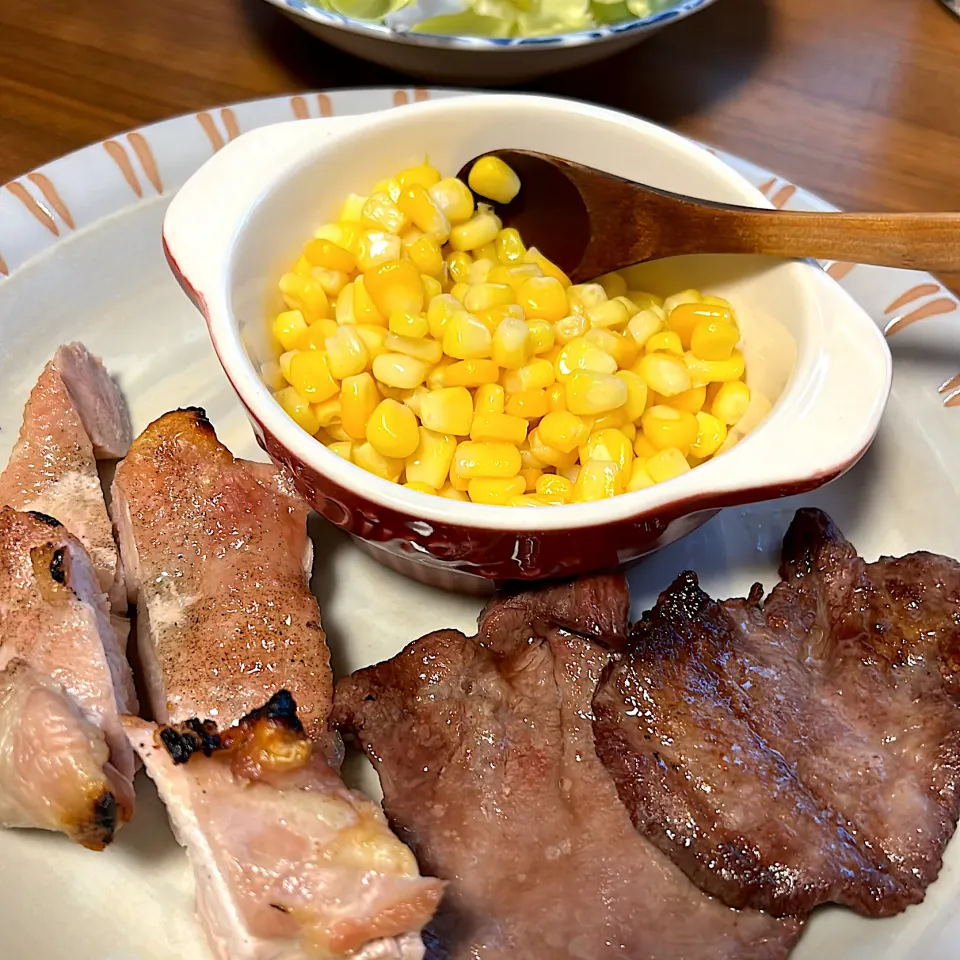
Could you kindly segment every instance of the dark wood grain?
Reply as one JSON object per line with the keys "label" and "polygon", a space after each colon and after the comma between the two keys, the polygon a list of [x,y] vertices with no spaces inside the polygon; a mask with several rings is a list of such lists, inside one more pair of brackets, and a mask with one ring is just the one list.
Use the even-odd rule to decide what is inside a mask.
{"label": "dark wood grain", "polygon": [[[935,0],[720,0],[712,7],[609,62],[532,84],[529,89],[585,98],[643,115],[755,161],[845,207],[894,211],[960,209],[960,22]],[[386,70],[356,60],[311,38],[261,0],[3,0],[0,4],[0,183],[65,152],[129,127],[227,102],[300,89],[397,84],[402,79]],[[960,293],[960,269],[944,278]]]}

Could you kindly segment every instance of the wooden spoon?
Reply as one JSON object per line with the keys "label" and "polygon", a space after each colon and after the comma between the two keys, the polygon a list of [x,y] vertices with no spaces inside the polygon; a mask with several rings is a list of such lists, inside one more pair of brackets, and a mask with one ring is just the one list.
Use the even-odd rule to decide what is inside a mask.
{"label": "wooden spoon", "polygon": [[[549,155],[528,151],[507,149],[491,151],[515,170],[522,183],[519,195],[509,204],[494,204],[505,226],[517,227],[526,245],[535,247],[564,270],[574,283],[588,281],[608,272],[640,262],[686,254],[764,254],[781,257],[826,259],[926,270],[951,270],[960,267],[960,213],[896,214],[824,213],[767,210],[701,200],[664,191]],[[458,175],[466,182],[474,161],[469,162]]]}

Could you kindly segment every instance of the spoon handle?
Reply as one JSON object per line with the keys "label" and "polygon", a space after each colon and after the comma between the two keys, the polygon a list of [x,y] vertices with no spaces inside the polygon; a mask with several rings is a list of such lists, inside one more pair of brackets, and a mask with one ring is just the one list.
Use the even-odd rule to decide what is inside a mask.
{"label": "spoon handle", "polygon": [[911,269],[950,270],[960,266],[960,213],[887,214],[789,212],[697,203],[689,205],[687,217],[680,217],[662,240],[675,253],[761,253],[775,256],[845,261]]}

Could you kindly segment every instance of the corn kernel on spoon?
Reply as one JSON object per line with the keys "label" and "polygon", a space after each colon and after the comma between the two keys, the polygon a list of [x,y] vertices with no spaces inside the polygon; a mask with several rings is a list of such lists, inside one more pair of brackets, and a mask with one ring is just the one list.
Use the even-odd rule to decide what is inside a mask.
{"label": "corn kernel on spoon", "polygon": [[[458,177],[469,183],[475,163],[496,156],[518,175],[522,188],[512,201],[502,204],[491,198],[504,226],[517,228],[528,246],[535,246],[578,284],[632,264],[679,255],[736,253],[848,261],[911,269],[946,270],[960,266],[960,212],[891,214],[800,212],[758,209],[695,199],[651,187],[553,156],[529,151],[503,149],[490,152],[465,164]],[[479,196],[484,177],[477,170],[470,185]]]}

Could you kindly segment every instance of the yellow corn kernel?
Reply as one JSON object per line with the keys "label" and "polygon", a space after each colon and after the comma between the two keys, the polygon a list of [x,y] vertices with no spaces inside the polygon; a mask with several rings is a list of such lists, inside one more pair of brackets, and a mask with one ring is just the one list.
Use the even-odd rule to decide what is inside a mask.
{"label": "yellow corn kernel", "polygon": [[367,288],[365,276],[358,276],[352,284],[353,294],[353,300],[352,304],[354,323],[358,325],[376,325],[386,327],[388,322],[387,315],[383,314],[376,305]]}
{"label": "yellow corn kernel", "polygon": [[380,263],[399,260],[402,254],[402,245],[398,236],[381,231],[366,231],[359,236],[356,246],[358,268],[361,272],[366,273]]}
{"label": "yellow corn kernel", "polygon": [[613,410],[594,417],[585,418],[590,425],[590,433],[609,428],[620,429],[624,427],[629,421],[627,416],[626,403],[624,405]]}
{"label": "yellow corn kernel", "polygon": [[632,492],[652,486],[654,482],[652,478],[646,469],[646,459],[637,458],[633,461],[629,478],[626,485],[626,492]]}
{"label": "yellow corn kernel", "polygon": [[366,425],[380,401],[381,398],[374,379],[368,371],[344,379],[341,385],[340,397],[341,411],[341,422],[344,430],[352,439],[361,440],[366,437]]}
{"label": "yellow corn kernel", "polygon": [[519,450],[515,444],[504,442],[485,442],[463,441],[458,444],[454,457],[454,462],[458,477],[468,480],[479,477],[493,478],[498,477],[504,478],[517,476],[522,465]]}
{"label": "yellow corn kernel", "polygon": [[553,363],[543,358],[536,358],[517,369],[504,371],[501,382],[507,393],[516,393],[530,390],[547,388],[555,382],[555,369]]}
{"label": "yellow corn kernel", "polygon": [[544,353],[555,345],[555,334],[554,329],[548,321],[544,320],[532,320],[527,323],[530,339],[530,347],[533,355],[539,355]]}
{"label": "yellow corn kernel", "polygon": [[469,480],[468,493],[470,500],[475,503],[499,506],[509,506],[512,500],[524,493],[524,479],[519,476],[514,476],[507,478],[473,478]]}
{"label": "yellow corn kernel", "polygon": [[636,304],[626,296],[618,296],[613,299],[622,305],[627,312],[628,319],[631,319],[640,312]]}
{"label": "yellow corn kernel", "polygon": [[519,445],[526,439],[528,423],[522,418],[502,413],[491,413],[487,414],[475,413],[472,423],[470,435],[471,440],[479,442],[504,442]]}
{"label": "yellow corn kernel", "polygon": [[663,302],[663,308],[668,318],[677,307],[683,304],[697,304],[702,302],[702,294],[697,289],[687,289],[666,297]]}
{"label": "yellow corn kernel", "polygon": [[697,437],[690,447],[690,453],[699,458],[707,458],[716,454],[726,439],[727,435],[727,428],[719,419],[712,415],[701,411],[696,414],[699,429]]}
{"label": "yellow corn kernel", "polygon": [[627,385],[627,398],[624,409],[628,422],[636,421],[642,414],[646,406],[648,397],[648,387],[641,377],[632,370],[620,370],[615,375]]}
{"label": "yellow corn kernel", "polygon": [[522,467],[518,475],[524,480],[525,488],[524,493],[530,493],[535,491],[537,482],[543,475],[542,469],[534,467]]}
{"label": "yellow corn kernel", "polygon": [[424,382],[430,369],[430,365],[425,361],[404,354],[387,352],[373,359],[372,370],[375,379],[387,386],[402,389],[411,389]]}
{"label": "yellow corn kernel", "polygon": [[637,429],[635,423],[629,422],[624,424],[619,428],[630,441],[633,445],[637,435]]}
{"label": "yellow corn kernel", "polygon": [[542,388],[517,392],[510,395],[505,405],[505,412],[511,416],[524,418],[526,420],[538,419],[546,415],[549,411],[547,392]]}
{"label": "yellow corn kernel", "polygon": [[522,308],[516,304],[509,304],[482,310],[478,310],[473,314],[494,334],[501,323],[506,319],[510,319],[523,321],[524,317]]}
{"label": "yellow corn kernel", "polygon": [[462,309],[450,318],[444,326],[442,342],[444,353],[451,357],[462,360],[467,359],[489,358],[492,350],[492,336],[488,328],[473,315]]}
{"label": "yellow corn kernel", "polygon": [[522,262],[526,252],[526,248],[517,230],[513,228],[506,228],[501,230],[495,242],[498,260],[505,265]]}
{"label": "yellow corn kernel", "polygon": [[594,345],[613,357],[618,367],[623,368],[629,368],[636,360],[639,353],[639,349],[634,340],[624,335],[600,328],[587,330],[584,336],[586,342]]}
{"label": "yellow corn kernel", "polygon": [[497,203],[507,204],[515,198],[520,189],[520,181],[516,173],[500,158],[492,155],[481,158],[474,163],[468,175],[468,185],[472,191]]}
{"label": "yellow corn kernel", "polygon": [[405,225],[406,217],[387,192],[376,192],[369,197],[361,210],[360,221],[362,225],[369,230],[380,231],[391,234],[399,234]]}
{"label": "yellow corn kernel", "polygon": [[640,430],[635,437],[633,446],[636,457],[644,460],[658,452],[658,448],[654,446],[644,434]]}
{"label": "yellow corn kernel", "polygon": [[450,234],[450,222],[442,209],[430,192],[417,182],[402,186],[397,202],[397,208],[419,229],[428,237],[439,244],[445,243]]}
{"label": "yellow corn kernel", "polygon": [[450,291],[450,295],[456,298],[461,305],[470,288],[470,284],[465,282],[458,282],[453,285]]}
{"label": "yellow corn kernel", "polygon": [[416,481],[408,481],[403,484],[404,488],[428,495],[435,495],[437,491],[427,483]]}
{"label": "yellow corn kernel", "polygon": [[540,421],[537,428],[540,439],[548,446],[565,454],[569,453],[581,445],[588,436],[590,427],[579,417],[568,411],[559,411],[546,414]]}
{"label": "yellow corn kernel", "polygon": [[417,419],[413,412],[403,404],[391,399],[384,399],[377,406],[367,423],[365,434],[367,441],[384,457],[404,460],[417,449],[419,438]]}
{"label": "yellow corn kernel", "polygon": [[473,258],[467,251],[457,251],[447,256],[446,263],[449,274],[454,283],[466,283],[468,279],[471,265],[474,263]]}
{"label": "yellow corn kernel", "polygon": [[699,359],[688,350],[684,355],[683,361],[694,385],[705,385],[712,382],[722,382],[738,380],[743,377],[745,367],[742,353],[735,348],[728,359],[711,361]]}
{"label": "yellow corn kernel", "polygon": [[337,384],[331,373],[326,353],[318,351],[300,351],[290,360],[288,380],[301,396],[311,403],[319,403],[332,397],[338,390]]}
{"label": "yellow corn kernel", "polygon": [[279,289],[285,303],[291,310],[299,311],[306,322],[310,323],[319,318],[327,316],[329,312],[329,304],[327,296],[322,287],[314,280],[305,278],[294,273],[286,273],[279,279]]}
{"label": "yellow corn kernel", "polygon": [[380,313],[388,318],[394,312],[419,314],[424,305],[424,294],[420,273],[411,261],[393,260],[379,264],[364,274],[364,286]]}
{"label": "yellow corn kernel", "polygon": [[496,264],[490,269],[486,279],[490,282],[503,283],[510,286],[514,291],[515,296],[525,282],[530,279],[543,277],[543,273],[535,264],[515,263],[508,266],[500,264]]}
{"label": "yellow corn kernel", "polygon": [[645,461],[645,469],[655,483],[661,483],[686,473],[691,469],[682,451],[676,448],[667,448],[656,453]]}
{"label": "yellow corn kernel", "polygon": [[441,180],[439,172],[425,161],[424,163],[414,167],[406,168],[397,175],[397,182],[401,188],[416,183],[426,188],[430,188]]}
{"label": "yellow corn kernel", "polygon": [[388,332],[386,328],[376,325],[365,325],[355,325],[356,331],[365,344],[371,361],[381,354],[387,352],[384,344]]}
{"label": "yellow corn kernel", "polygon": [[565,385],[567,406],[570,412],[579,415],[591,416],[607,412],[625,404],[627,399],[627,387],[624,381],[610,374],[581,370],[577,370],[567,380]]}
{"label": "yellow corn kernel", "polygon": [[410,337],[388,333],[383,343],[387,352],[399,353],[414,357],[432,365],[438,362],[442,355],[442,347],[440,343],[428,337]]}
{"label": "yellow corn kernel", "polygon": [[474,404],[476,415],[485,414],[501,414],[505,412],[505,392],[502,386],[494,382],[478,385],[475,395]]}
{"label": "yellow corn kernel", "polygon": [[690,389],[693,384],[684,359],[663,352],[646,354],[639,359],[634,369],[651,389],[665,397],[673,396]]}
{"label": "yellow corn kernel", "polygon": [[323,289],[329,300],[337,297],[349,282],[349,277],[346,272],[330,270],[320,267],[314,267],[311,271],[311,278]]}
{"label": "yellow corn kernel", "polygon": [[436,241],[430,236],[422,236],[407,248],[407,252],[409,259],[420,272],[431,277],[438,277],[443,273],[444,262],[440,247]]}
{"label": "yellow corn kernel", "polygon": [[623,296],[627,293],[628,288],[627,283],[623,276],[617,272],[612,272],[598,278],[597,281],[603,288],[608,298],[612,299]]}
{"label": "yellow corn kernel", "polygon": [[669,311],[667,321],[669,328],[677,332],[681,339],[685,350],[690,348],[691,339],[693,331],[702,321],[722,321],[736,325],[730,310],[715,305],[702,303],[698,300],[682,302]]}
{"label": "yellow corn kernel", "polygon": [[571,497],[571,502],[586,502],[609,498],[622,493],[624,488],[624,479],[618,466],[609,460],[589,460],[580,467]]}
{"label": "yellow corn kernel", "polygon": [[625,295],[637,308],[640,312],[655,307],[662,310],[663,304],[663,299],[654,294],[637,289],[628,289]]}
{"label": "yellow corn kernel", "polygon": [[474,197],[466,184],[456,178],[442,178],[438,183],[429,188],[430,197],[447,218],[451,224],[460,224],[469,220],[474,212]]}
{"label": "yellow corn kernel", "polygon": [[751,401],[751,392],[748,386],[740,380],[731,380],[720,384],[713,399],[711,410],[712,414],[722,423],[728,426],[734,426],[741,420]]}
{"label": "yellow corn kernel", "polygon": [[543,470],[547,465],[541,461],[534,455],[529,446],[529,437],[528,441],[519,448],[521,457],[522,469],[538,469]]}
{"label": "yellow corn kernel", "polygon": [[421,399],[421,420],[424,426],[438,433],[459,436],[469,436],[474,413],[473,408],[473,400],[468,390],[462,386],[453,386],[435,390]]}
{"label": "yellow corn kernel", "polygon": [[466,222],[458,224],[451,229],[449,243],[452,249],[459,251],[472,251],[495,240],[500,230],[500,223],[494,214],[485,209],[478,212]]}
{"label": "yellow corn kernel", "polygon": [[294,350],[290,351],[287,351],[280,355],[278,362],[282,375],[285,381],[289,382],[290,367],[293,357],[297,355],[300,351],[298,350]]}
{"label": "yellow corn kernel", "polygon": [[699,426],[696,417],[692,414],[663,405],[655,405],[646,410],[641,419],[643,434],[656,449],[677,448],[686,456],[692,443],[696,440],[699,430]]}
{"label": "yellow corn kernel", "polygon": [[350,275],[356,268],[356,257],[348,250],[330,240],[324,239],[313,239],[306,244],[303,254],[312,267],[320,267]]}
{"label": "yellow corn kernel", "polygon": [[579,458],[581,463],[585,463],[591,460],[600,461],[611,461],[617,465],[625,477],[629,475],[629,468],[634,458],[634,454],[631,442],[619,429],[607,428],[591,433],[589,437],[579,450]]}
{"label": "yellow corn kernel", "polygon": [[277,392],[275,398],[283,410],[303,429],[311,435],[316,433],[321,427],[309,400],[299,393],[292,385]]}
{"label": "yellow corn kernel", "polygon": [[520,319],[507,318],[500,323],[493,335],[492,346],[492,355],[495,362],[505,369],[518,369],[530,359],[531,355],[529,329],[525,321]]}
{"label": "yellow corn kernel", "polygon": [[337,395],[321,403],[312,404],[313,411],[321,427],[327,428],[335,424],[341,424],[342,418],[342,410],[340,398]]}
{"label": "yellow corn kernel", "polygon": [[260,365],[261,378],[266,386],[273,391],[277,391],[284,388],[287,384],[287,382],[280,365],[277,361],[267,361]]}
{"label": "yellow corn kernel", "polygon": [[605,301],[587,309],[585,314],[590,326],[605,329],[616,329],[625,327],[630,318],[630,314],[624,304],[617,299]]}
{"label": "yellow corn kernel", "polygon": [[302,350],[326,350],[326,338],[335,335],[339,328],[334,320],[327,318],[320,318],[310,325],[302,335],[298,343],[298,348]]}
{"label": "yellow corn kernel", "polygon": [[638,347],[644,347],[650,338],[663,330],[664,324],[662,312],[652,309],[645,309],[638,313],[628,321],[626,332],[634,341]]}
{"label": "yellow corn kernel", "polygon": [[401,476],[404,466],[404,460],[383,456],[369,441],[354,445],[353,452],[353,462],[365,470],[388,481],[397,482]]}
{"label": "yellow corn kernel", "polygon": [[335,320],[340,325],[353,325],[357,323],[354,308],[354,302],[356,286],[356,281],[346,286],[337,297],[335,309]]}
{"label": "yellow corn kernel", "polygon": [[418,432],[418,444],[415,450],[405,459],[406,477],[409,482],[420,482],[428,484],[434,490],[440,490],[447,481],[457,444],[454,436],[436,432],[421,426]]}
{"label": "yellow corn kernel", "polygon": [[662,352],[671,354],[679,357],[683,356],[683,347],[679,335],[673,331],[661,331],[650,336],[646,341],[644,348],[646,353]]}
{"label": "yellow corn kernel", "polygon": [[553,324],[555,339],[555,345],[566,345],[573,339],[584,336],[588,329],[588,323],[584,315],[571,314]]}
{"label": "yellow corn kernel", "polygon": [[352,462],[353,456],[353,448],[354,444],[350,441],[335,441],[327,444],[327,448],[348,462]]}
{"label": "yellow corn kernel", "polygon": [[567,409],[565,385],[559,383],[555,383],[546,389],[548,408],[549,412],[559,411]]}
{"label": "yellow corn kernel", "polygon": [[449,483],[437,490],[437,495],[444,498],[457,501],[469,502],[469,498],[465,491],[458,490]]}
{"label": "yellow corn kernel", "polygon": [[526,506],[540,507],[548,505],[540,498],[536,496],[527,494],[521,494],[510,499],[508,505],[512,507],[528,507]]}
{"label": "yellow corn kernel", "polygon": [[307,331],[308,326],[302,312],[298,308],[279,313],[272,324],[272,331],[274,336],[280,343],[285,352],[297,348],[300,340]]}
{"label": "yellow corn kernel", "polygon": [[339,217],[340,221],[359,221],[363,209],[369,197],[351,193],[346,197]]}
{"label": "yellow corn kernel", "polygon": [[459,491],[467,492],[469,485],[469,479],[461,477],[457,471],[456,457],[454,455],[449,472],[449,484]]}
{"label": "yellow corn kernel", "polygon": [[471,286],[464,298],[464,305],[468,311],[473,312],[516,303],[514,293],[510,285],[482,282]]}
{"label": "yellow corn kernel", "polygon": [[664,397],[663,399],[666,404],[676,409],[684,411],[692,414],[696,414],[703,408],[706,398],[706,386],[700,386],[698,387],[692,387],[688,390],[670,397]]}
{"label": "yellow corn kernel", "polygon": [[430,392],[428,388],[422,384],[409,390],[401,391],[400,402],[404,403],[418,418],[420,415],[420,404],[423,396]]}
{"label": "yellow corn kernel", "polygon": [[322,428],[317,435],[319,439],[324,432],[330,440],[326,442],[352,442],[349,436],[342,427],[342,423],[329,423],[326,428]]}
{"label": "yellow corn kernel", "polygon": [[463,305],[451,294],[443,294],[431,300],[427,309],[427,320],[430,334],[437,340],[442,340],[444,329],[450,317],[463,311]]}
{"label": "yellow corn kernel", "polygon": [[338,328],[335,334],[325,340],[328,367],[331,375],[338,380],[361,373],[369,364],[369,355],[364,341],[353,326],[344,326]]}
{"label": "yellow corn kernel", "polygon": [[569,468],[577,462],[577,453],[573,451],[565,453],[545,443],[540,436],[538,429],[534,429],[528,435],[528,446],[533,459],[542,466],[551,466],[557,469]]}
{"label": "yellow corn kernel", "polygon": [[555,362],[556,380],[565,383],[574,372],[586,370],[597,373],[611,374],[617,371],[617,363],[612,356],[582,337],[578,337],[564,345]]}
{"label": "yellow corn kernel", "polygon": [[568,298],[571,312],[582,315],[586,315],[588,311],[606,302],[608,298],[605,291],[601,285],[597,283],[573,285],[567,289]]}
{"label": "yellow corn kernel", "polygon": [[567,295],[560,281],[553,277],[530,277],[521,284],[517,292],[517,302],[522,306],[525,316],[529,319],[540,319],[555,323],[567,316],[569,309]]}
{"label": "yellow corn kernel", "polygon": [[701,360],[718,361],[728,359],[740,338],[739,330],[732,324],[722,320],[704,320],[695,327],[691,335],[690,348],[691,352]]}
{"label": "yellow corn kernel", "polygon": [[547,258],[536,247],[530,247],[526,252],[523,258],[525,263],[535,265],[541,270],[543,275],[558,280],[565,289],[572,285],[569,277],[555,264]]}
{"label": "yellow corn kernel", "polygon": [[445,379],[446,370],[455,362],[451,358],[445,357],[441,357],[441,359],[429,373],[426,381],[426,385],[429,390],[435,390],[440,389],[446,386]]}
{"label": "yellow corn kernel", "polygon": [[428,335],[429,327],[426,317],[418,313],[410,313],[395,311],[389,315],[388,326],[390,333],[403,337],[420,339]]}
{"label": "yellow corn kernel", "polygon": [[483,358],[472,358],[450,364],[445,368],[443,380],[445,386],[478,387],[484,385],[496,384],[500,376],[500,369],[494,360]]}
{"label": "yellow corn kernel", "polygon": [[477,260],[485,259],[489,261],[491,265],[490,270],[495,266],[500,265],[499,257],[497,252],[496,241],[482,245],[474,251],[474,255]]}
{"label": "yellow corn kernel", "polygon": [[293,269],[294,273],[307,279],[311,278],[312,266],[306,256],[300,256],[296,262]]}
{"label": "yellow corn kernel", "polygon": [[573,489],[573,484],[565,477],[553,474],[544,474],[537,479],[535,489],[537,493],[563,503],[569,502]]}
{"label": "yellow corn kernel", "polygon": [[425,303],[429,304],[435,297],[440,296],[443,292],[443,285],[438,279],[424,274],[421,278],[422,285],[424,290]]}

